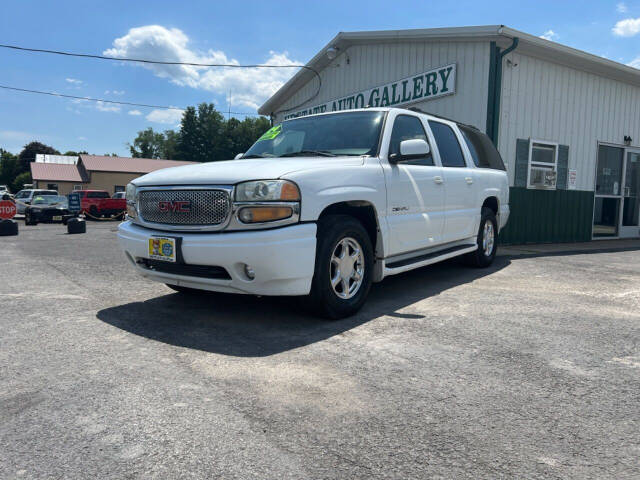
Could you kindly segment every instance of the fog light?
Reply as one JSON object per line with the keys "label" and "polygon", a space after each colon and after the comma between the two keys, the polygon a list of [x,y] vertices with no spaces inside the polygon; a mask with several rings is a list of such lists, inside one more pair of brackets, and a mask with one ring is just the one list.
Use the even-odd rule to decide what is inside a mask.
{"label": "fog light", "polygon": [[290,218],[293,214],[293,210],[290,206],[282,207],[276,207],[260,206],[258,207],[243,207],[238,213],[239,220],[244,223],[258,223],[274,221]]}
{"label": "fog light", "polygon": [[255,272],[251,266],[247,265],[246,264],[244,268],[245,274],[250,280],[253,280],[255,277]]}

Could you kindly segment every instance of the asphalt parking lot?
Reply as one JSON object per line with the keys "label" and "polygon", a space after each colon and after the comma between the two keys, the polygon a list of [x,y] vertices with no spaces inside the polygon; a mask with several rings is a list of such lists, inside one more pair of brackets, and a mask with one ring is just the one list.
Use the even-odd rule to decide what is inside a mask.
{"label": "asphalt parking lot", "polygon": [[473,270],[451,261],[391,278],[375,286],[364,310],[353,318],[330,323],[310,317],[292,300],[218,295],[187,297],[136,276],[117,249],[114,223],[88,223],[88,234],[69,236],[61,225],[20,226],[20,236],[0,238],[0,478],[222,478],[226,479],[467,478],[640,478],[640,247],[619,251],[572,254],[500,256],[490,270]]}

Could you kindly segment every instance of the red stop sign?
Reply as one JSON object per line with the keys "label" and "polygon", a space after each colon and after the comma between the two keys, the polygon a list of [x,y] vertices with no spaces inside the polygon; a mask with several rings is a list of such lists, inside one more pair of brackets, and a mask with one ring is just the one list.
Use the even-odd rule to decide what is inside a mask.
{"label": "red stop sign", "polygon": [[0,219],[10,219],[14,217],[17,211],[16,205],[12,202],[7,200],[0,201]]}

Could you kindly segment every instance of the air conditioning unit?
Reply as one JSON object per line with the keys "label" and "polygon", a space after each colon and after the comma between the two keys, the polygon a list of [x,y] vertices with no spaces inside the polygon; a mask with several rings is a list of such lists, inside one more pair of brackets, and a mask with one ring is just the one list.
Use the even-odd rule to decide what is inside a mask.
{"label": "air conditioning unit", "polygon": [[556,184],[556,180],[557,174],[554,170],[547,168],[542,168],[532,167],[530,173],[530,186],[537,187],[551,188],[555,188]]}

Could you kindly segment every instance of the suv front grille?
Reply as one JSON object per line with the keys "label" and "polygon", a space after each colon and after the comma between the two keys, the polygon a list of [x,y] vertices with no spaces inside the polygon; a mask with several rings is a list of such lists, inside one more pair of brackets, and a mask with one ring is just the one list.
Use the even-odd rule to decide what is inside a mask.
{"label": "suv front grille", "polygon": [[226,221],[231,211],[231,201],[227,191],[219,189],[187,189],[181,190],[144,190],[139,192],[138,201],[139,214],[143,221],[162,224],[173,225],[220,225]]}

